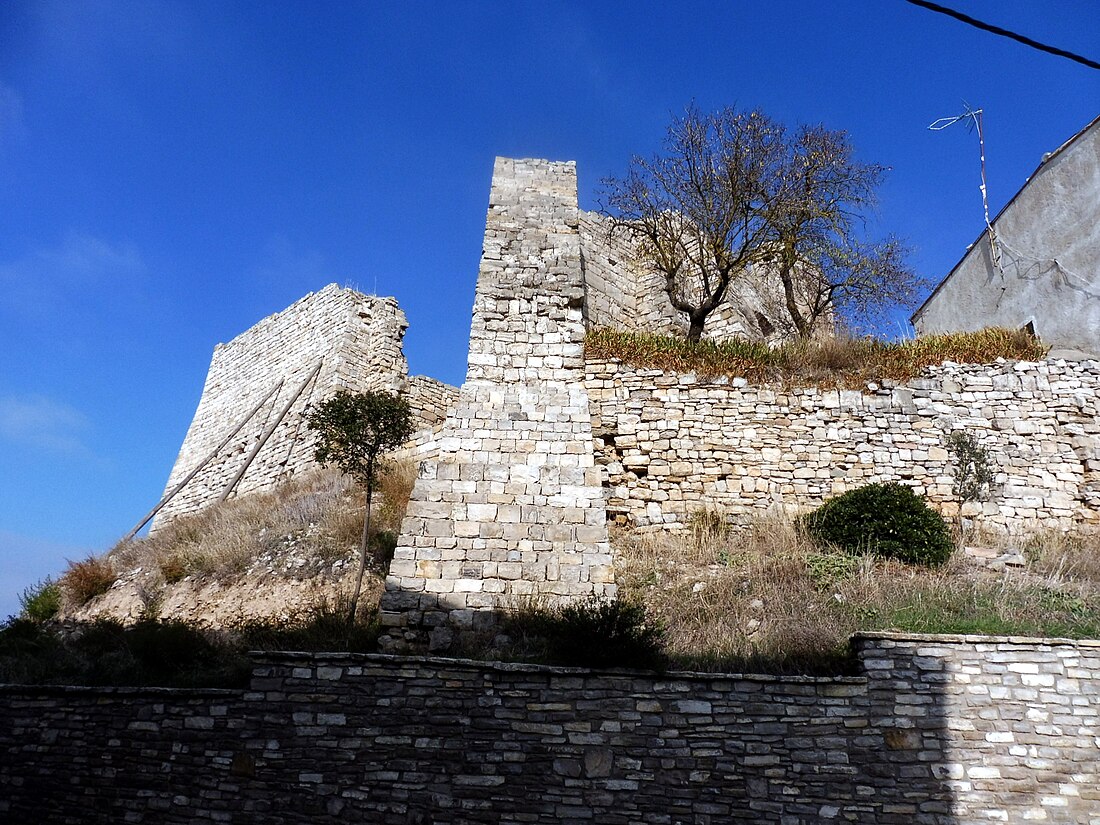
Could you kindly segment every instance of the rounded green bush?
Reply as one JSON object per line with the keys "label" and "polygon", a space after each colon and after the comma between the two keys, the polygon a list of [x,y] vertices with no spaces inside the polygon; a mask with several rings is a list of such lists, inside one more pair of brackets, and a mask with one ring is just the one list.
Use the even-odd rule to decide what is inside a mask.
{"label": "rounded green bush", "polygon": [[938,565],[947,561],[955,548],[944,519],[909,488],[897,483],[875,483],[848,492],[827,501],[816,510],[804,517],[803,523],[812,537],[852,553],[867,552],[913,564]]}

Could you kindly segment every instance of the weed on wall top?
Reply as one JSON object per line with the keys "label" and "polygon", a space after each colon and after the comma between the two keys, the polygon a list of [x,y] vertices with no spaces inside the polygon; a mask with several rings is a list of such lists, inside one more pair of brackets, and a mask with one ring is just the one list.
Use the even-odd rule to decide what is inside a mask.
{"label": "weed on wall top", "polygon": [[1042,360],[1048,349],[1036,338],[1023,331],[989,328],[976,332],[943,334],[896,342],[887,342],[872,338],[835,338],[788,343],[773,349],[760,342],[737,339],[693,342],[677,337],[604,329],[590,331],[585,338],[585,355],[588,360],[617,359],[638,368],[697,373],[705,377],[742,377],[751,381],[852,386],[883,380],[907,381],[919,375],[923,369],[950,361],[958,363],[993,363],[999,358],[1010,360]]}

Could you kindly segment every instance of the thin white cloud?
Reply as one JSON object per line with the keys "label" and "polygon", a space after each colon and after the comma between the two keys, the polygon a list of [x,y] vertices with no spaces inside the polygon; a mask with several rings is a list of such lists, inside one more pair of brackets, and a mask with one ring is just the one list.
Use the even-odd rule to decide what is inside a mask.
{"label": "thin white cloud", "polygon": [[38,395],[10,396],[0,396],[0,438],[19,445],[34,447],[62,453],[83,453],[87,451],[81,436],[91,427],[86,417],[76,409]]}
{"label": "thin white cloud", "polygon": [[58,246],[34,250],[15,260],[0,264],[0,308],[36,316],[49,315],[53,309],[80,295],[82,291],[92,288],[120,288],[142,274],[146,268],[138,249],[128,244],[113,244],[85,233],[70,232]]}
{"label": "thin white cloud", "polygon": [[27,132],[24,116],[24,108],[22,99],[15,89],[0,81],[0,152],[24,140]]}

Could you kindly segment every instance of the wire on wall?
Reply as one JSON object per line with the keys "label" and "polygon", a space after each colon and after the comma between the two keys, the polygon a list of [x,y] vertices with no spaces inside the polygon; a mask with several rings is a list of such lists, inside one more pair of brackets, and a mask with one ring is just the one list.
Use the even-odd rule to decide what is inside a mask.
{"label": "wire on wall", "polygon": [[981,180],[980,189],[982,197],[985,222],[990,243],[991,255],[994,267],[1003,278],[1003,270],[1001,264],[1001,258],[996,235],[991,222],[989,210],[985,163],[984,138],[982,123],[983,110],[979,108],[975,110],[966,104],[965,112],[957,116],[941,118],[928,125],[928,130],[939,131],[945,129],[959,122],[968,121],[970,126],[976,130],[978,136],[980,157],[980,172]]}

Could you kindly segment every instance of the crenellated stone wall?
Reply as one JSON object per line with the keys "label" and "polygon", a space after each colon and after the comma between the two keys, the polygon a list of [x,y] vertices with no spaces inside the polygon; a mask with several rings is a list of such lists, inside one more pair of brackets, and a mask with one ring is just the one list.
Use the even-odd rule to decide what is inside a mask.
{"label": "crenellated stone wall", "polygon": [[270,654],[257,657],[250,688],[244,691],[0,687],[0,821],[49,825],[129,822],[162,825],[202,822],[332,825],[355,822],[403,825],[410,823],[685,823],[923,825],[1032,821],[1097,825],[1100,818],[1100,641],[870,634],[853,639],[856,675],[844,677],[777,677],[728,674],[616,672],[382,655]]}
{"label": "crenellated stone wall", "polygon": [[[308,405],[325,399],[338,389],[406,392],[418,424],[426,427],[441,419],[458,390],[420,375],[409,380],[401,342],[408,322],[394,299],[370,296],[332,284],[307,295],[282,312],[267,317],[229,342],[216,346],[199,404],[165,488],[166,493],[174,489],[244,421],[244,426],[160,511],[151,528],[156,530],[178,515],[192,512],[218,500],[267,430],[275,427],[233,490],[234,495],[269,489],[294,474],[314,466],[314,440],[303,419]],[[278,426],[278,415],[293,400]],[[308,377],[320,365],[315,378]],[[263,402],[250,419],[246,417]]]}
{"label": "crenellated stone wall", "polygon": [[609,516],[634,525],[681,526],[697,509],[718,509],[733,515],[736,524],[771,511],[800,512],[842,492],[871,482],[896,481],[909,485],[949,516],[959,512],[953,489],[954,464],[946,442],[951,432],[966,431],[987,449],[995,477],[988,501],[963,505],[963,516],[1009,533],[1039,527],[1063,530],[1100,526],[1100,362],[1028,362],[975,365],[944,364],[905,384],[870,385],[865,391],[750,384],[743,379],[702,380],[695,375],[634,369],[614,361],[589,361],[585,381],[591,398],[598,461],[606,476]]}
{"label": "crenellated stone wall", "polygon": [[381,605],[387,650],[415,647],[448,648],[459,634],[492,621],[492,611],[533,596],[555,599],[615,593],[601,479],[594,461],[589,404],[583,380],[584,293],[574,164],[497,158],[495,166],[473,314],[467,378],[439,433],[436,460],[422,463],[390,568]]}

